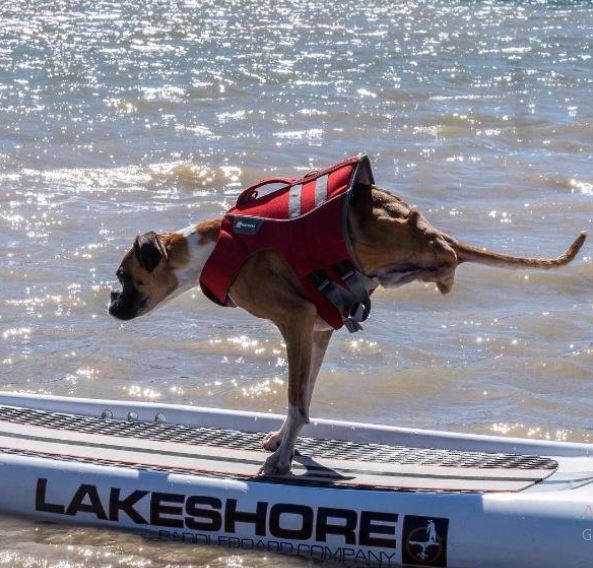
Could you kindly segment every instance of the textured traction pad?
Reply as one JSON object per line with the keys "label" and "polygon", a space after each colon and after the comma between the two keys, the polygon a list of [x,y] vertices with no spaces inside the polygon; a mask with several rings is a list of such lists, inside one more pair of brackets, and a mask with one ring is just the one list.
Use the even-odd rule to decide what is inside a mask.
{"label": "textured traction pad", "polygon": [[[236,477],[254,477],[268,455],[261,448],[262,434],[212,428],[189,427],[161,422],[139,422],[90,417],[47,411],[0,406],[0,451],[7,453],[140,469],[162,470],[171,473],[217,475]],[[367,488],[439,491],[518,491],[526,488],[553,474],[558,465],[554,460],[532,455],[525,455],[414,448],[381,444],[369,444],[308,438],[302,438],[298,441],[292,476],[273,479],[280,482]]]}

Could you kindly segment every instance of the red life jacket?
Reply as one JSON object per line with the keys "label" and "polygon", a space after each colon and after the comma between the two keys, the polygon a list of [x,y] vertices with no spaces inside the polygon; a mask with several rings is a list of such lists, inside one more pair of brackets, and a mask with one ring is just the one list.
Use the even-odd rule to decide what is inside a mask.
{"label": "red life jacket", "polygon": [[[215,248],[206,262],[200,277],[201,290],[213,301],[223,306],[232,305],[227,294],[245,260],[258,251],[273,250],[282,255],[300,281],[310,301],[316,305],[319,315],[336,330],[346,323],[350,332],[361,328],[354,322],[365,320],[371,307],[367,292],[374,287],[357,270],[358,264],[351,246],[348,230],[348,209],[351,192],[358,182],[369,185],[375,183],[367,155],[359,155],[342,161],[325,169],[311,172],[299,179],[283,178],[264,179],[241,193],[235,206],[225,214]],[[360,306],[365,294],[368,305]]]}

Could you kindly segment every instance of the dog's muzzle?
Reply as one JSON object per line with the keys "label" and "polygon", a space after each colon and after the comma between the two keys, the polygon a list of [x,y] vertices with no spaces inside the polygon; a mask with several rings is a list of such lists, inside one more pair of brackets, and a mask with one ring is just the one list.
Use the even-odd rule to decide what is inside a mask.
{"label": "dog's muzzle", "polygon": [[111,291],[111,301],[109,307],[109,314],[121,320],[130,320],[137,316],[143,302],[140,296],[137,292],[125,293],[115,291]]}

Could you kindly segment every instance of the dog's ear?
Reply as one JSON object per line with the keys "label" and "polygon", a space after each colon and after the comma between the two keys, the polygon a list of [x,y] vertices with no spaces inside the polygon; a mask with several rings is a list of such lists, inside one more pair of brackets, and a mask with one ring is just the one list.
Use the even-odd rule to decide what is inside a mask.
{"label": "dog's ear", "polygon": [[162,260],[167,258],[167,252],[155,232],[149,232],[137,237],[134,243],[133,248],[135,254],[141,266],[151,273],[159,264]]}

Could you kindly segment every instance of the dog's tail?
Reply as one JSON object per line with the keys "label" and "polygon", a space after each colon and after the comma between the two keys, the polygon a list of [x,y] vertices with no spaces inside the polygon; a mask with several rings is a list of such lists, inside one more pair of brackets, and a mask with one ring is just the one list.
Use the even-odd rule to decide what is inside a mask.
{"label": "dog's tail", "polygon": [[583,245],[587,237],[587,233],[583,230],[574,241],[560,256],[553,258],[521,257],[494,252],[469,245],[459,241],[447,235],[443,235],[449,244],[455,251],[457,255],[459,263],[466,262],[472,262],[495,266],[513,268],[533,268],[546,269],[564,266],[573,260]]}

